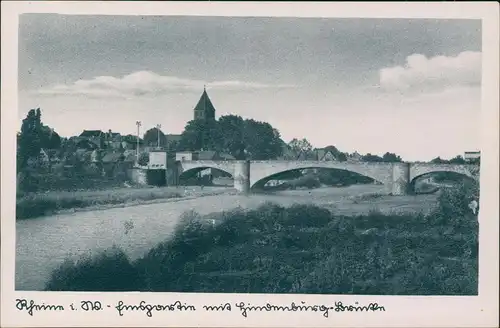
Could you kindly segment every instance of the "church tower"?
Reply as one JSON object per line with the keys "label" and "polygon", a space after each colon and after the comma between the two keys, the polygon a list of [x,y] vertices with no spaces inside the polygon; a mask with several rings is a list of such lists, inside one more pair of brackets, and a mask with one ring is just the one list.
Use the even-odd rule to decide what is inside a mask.
{"label": "church tower", "polygon": [[206,90],[205,86],[204,89],[203,93],[200,98],[199,102],[197,104],[194,109],[194,120],[201,120],[206,119],[211,120],[215,120],[215,108],[212,103],[206,91]]}

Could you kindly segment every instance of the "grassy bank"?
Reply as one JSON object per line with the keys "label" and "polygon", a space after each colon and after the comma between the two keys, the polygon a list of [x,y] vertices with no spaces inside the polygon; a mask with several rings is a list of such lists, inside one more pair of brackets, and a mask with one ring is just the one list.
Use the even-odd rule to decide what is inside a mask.
{"label": "grassy bank", "polygon": [[478,268],[478,220],[467,208],[469,188],[448,191],[440,197],[440,207],[430,215],[384,215],[373,212],[366,216],[350,217],[339,216],[325,209],[308,205],[297,205],[287,208],[269,204],[251,211],[235,210],[210,216],[200,216],[195,213],[186,213],[172,238],[158,245],[137,261],[130,262],[123,252],[116,248],[92,258],[83,258],[75,263],[68,260],[54,272],[46,286],[46,290],[63,291],[127,291],[131,290],[185,292],[294,293],[380,294],[393,295],[476,295]]}
{"label": "grassy bank", "polygon": [[159,199],[163,199],[178,198],[183,196],[182,191],[173,190],[158,188],[141,188],[137,189],[133,188],[123,188],[121,189],[100,190],[92,191],[56,192],[27,194],[17,198],[16,203],[16,219],[29,219],[52,214],[60,210],[82,208],[103,205],[111,205],[122,204]]}

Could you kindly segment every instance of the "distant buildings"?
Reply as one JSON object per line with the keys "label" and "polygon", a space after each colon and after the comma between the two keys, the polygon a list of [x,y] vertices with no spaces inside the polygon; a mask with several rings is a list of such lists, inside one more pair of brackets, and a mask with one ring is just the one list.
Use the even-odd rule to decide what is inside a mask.
{"label": "distant buildings", "polygon": [[296,161],[294,160],[303,161],[340,161],[341,159],[336,157],[331,150],[323,148],[318,148],[313,150],[307,151],[303,151],[297,152],[291,149],[284,144],[282,154],[277,160],[291,160]]}
{"label": "distant buildings", "polygon": [[361,162],[363,158],[363,156],[356,151],[355,152],[349,155],[347,159],[348,162]]}
{"label": "distant buildings", "polygon": [[214,151],[185,151],[183,152],[177,152],[175,157],[176,161],[185,161],[206,160],[236,160],[232,155],[225,153]]}
{"label": "distant buildings", "polygon": [[480,151],[467,151],[465,152],[464,153],[464,159],[465,161],[470,163],[471,162],[475,162],[480,160]]}
{"label": "distant buildings", "polygon": [[[205,87],[203,92],[198,102],[193,110],[193,120],[204,120],[206,119],[215,120],[215,112],[216,110],[210,98],[207,93]],[[179,144],[181,140],[181,134],[166,134],[167,146],[167,150],[172,150],[176,149]]]}

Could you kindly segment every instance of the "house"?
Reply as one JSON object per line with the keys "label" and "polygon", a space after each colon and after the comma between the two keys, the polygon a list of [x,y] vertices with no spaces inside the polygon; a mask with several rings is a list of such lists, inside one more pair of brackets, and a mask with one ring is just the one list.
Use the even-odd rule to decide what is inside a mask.
{"label": "house", "polygon": [[77,161],[82,162],[90,162],[91,158],[91,155],[93,151],[85,149],[77,149],[75,152],[75,156]]}
{"label": "house", "polygon": [[96,148],[101,148],[101,146],[105,139],[106,135],[105,133],[100,130],[84,130],[78,137],[79,141],[81,141],[85,140],[94,144],[98,147]]}
{"label": "house", "polygon": [[314,150],[315,154],[314,160],[321,161],[336,161],[338,160],[335,156],[331,150],[327,150],[323,148],[319,148]]}
{"label": "house", "polygon": [[317,161],[317,152],[315,151],[300,151],[295,160],[302,161]]}
{"label": "house", "polygon": [[122,153],[121,152],[117,152],[111,151],[113,152],[107,152],[102,158],[102,163],[105,164],[116,163],[124,160],[124,157]]}
{"label": "house", "polygon": [[100,163],[102,159],[101,156],[102,158],[100,151],[96,149],[91,152],[90,161],[93,163]]}
{"label": "house", "polygon": [[[125,149],[136,149],[137,147],[137,141],[138,137],[130,134],[129,135],[123,136],[121,138],[122,148]],[[144,141],[143,140],[139,138],[139,147],[142,147],[144,143]]]}
{"label": "house", "polygon": [[110,151],[105,154],[102,159],[102,165],[106,176],[118,178],[118,177],[123,178],[127,176],[127,170],[131,169],[134,166],[136,157],[135,155],[135,151],[124,152],[118,151]]}
{"label": "house", "polygon": [[100,148],[100,144],[96,144],[94,141],[86,139],[77,139],[75,145],[77,149],[92,150],[98,149]]}
{"label": "house", "polygon": [[319,153],[318,154],[318,160],[321,161],[336,161],[338,160],[332,152],[333,151],[327,150],[328,151],[322,150],[321,155],[321,157]]}
{"label": "house", "polygon": [[464,159],[465,161],[470,163],[472,162],[476,162],[480,160],[480,151],[467,151],[465,152],[464,153]]}
{"label": "house", "polygon": [[356,151],[355,152],[349,155],[347,159],[350,162],[358,162],[362,161],[363,156],[361,155]]}
{"label": "house", "polygon": [[112,132],[112,130],[108,130],[108,131],[105,136],[105,142],[108,148],[115,149],[119,150],[122,146],[122,137],[120,133],[116,132]]}
{"label": "house", "polygon": [[123,153],[123,161],[129,163],[135,163],[135,162],[137,159],[137,152],[134,150],[125,150]]}

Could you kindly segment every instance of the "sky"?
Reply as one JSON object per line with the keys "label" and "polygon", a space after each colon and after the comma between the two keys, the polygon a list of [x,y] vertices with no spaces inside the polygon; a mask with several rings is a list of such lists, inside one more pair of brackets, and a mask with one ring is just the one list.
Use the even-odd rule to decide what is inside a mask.
{"label": "sky", "polygon": [[316,148],[334,144],[340,151],[380,154],[393,151],[408,161],[429,160],[436,157],[451,158],[466,151],[479,150],[481,97],[481,20],[331,18],[219,17],[169,16],[88,16],[45,14],[25,14],[20,16],[19,37],[19,127],[30,108],[41,108],[43,121],[62,136],[78,135],[85,129],[111,130],[125,134],[137,134],[136,120],[142,121],[141,134],[160,123],[165,133],[180,134],[187,122],[193,118],[193,109],[205,87],[216,109],[216,117],[232,114],[267,122],[277,129],[286,143],[295,138],[307,138]]}

